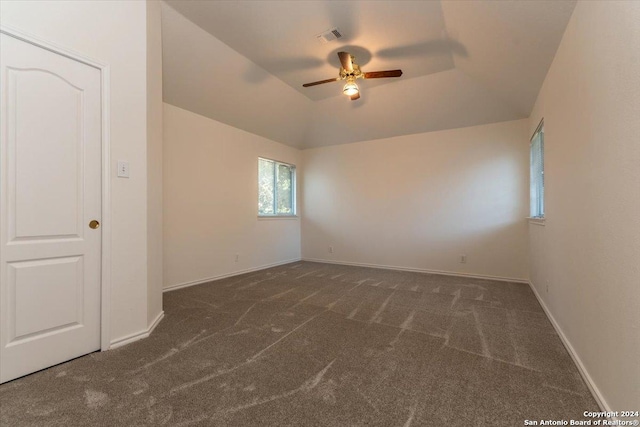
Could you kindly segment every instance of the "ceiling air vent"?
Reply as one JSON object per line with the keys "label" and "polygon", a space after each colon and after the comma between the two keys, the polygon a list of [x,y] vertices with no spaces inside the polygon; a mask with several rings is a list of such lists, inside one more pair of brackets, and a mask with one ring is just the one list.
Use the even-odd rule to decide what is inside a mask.
{"label": "ceiling air vent", "polygon": [[316,36],[317,40],[322,44],[325,44],[332,41],[343,37],[341,33],[339,32],[338,28],[332,28]]}

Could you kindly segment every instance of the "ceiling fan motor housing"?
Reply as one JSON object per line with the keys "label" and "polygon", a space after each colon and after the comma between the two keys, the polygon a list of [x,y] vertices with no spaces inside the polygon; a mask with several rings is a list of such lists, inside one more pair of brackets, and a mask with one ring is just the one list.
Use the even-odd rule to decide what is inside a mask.
{"label": "ceiling fan motor housing", "polygon": [[[347,80],[350,76],[356,79],[358,78],[362,78],[365,76],[364,75],[357,64],[353,63],[352,65],[353,69],[353,72],[349,72],[347,71],[342,67],[340,67],[339,77],[343,80]],[[351,60],[355,59],[353,56]]]}

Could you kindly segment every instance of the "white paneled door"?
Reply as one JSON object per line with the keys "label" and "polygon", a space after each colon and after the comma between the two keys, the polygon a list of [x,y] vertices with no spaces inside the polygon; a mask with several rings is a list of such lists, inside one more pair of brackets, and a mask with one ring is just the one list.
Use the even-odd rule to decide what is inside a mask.
{"label": "white paneled door", "polygon": [[4,382],[96,350],[100,349],[101,207],[101,70],[5,34],[0,34],[0,139],[0,215],[0,382]]}

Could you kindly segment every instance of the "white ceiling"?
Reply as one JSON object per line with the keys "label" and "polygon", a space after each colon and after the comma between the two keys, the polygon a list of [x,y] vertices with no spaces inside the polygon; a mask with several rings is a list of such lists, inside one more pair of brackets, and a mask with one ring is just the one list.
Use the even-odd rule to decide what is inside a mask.
{"label": "white ceiling", "polygon": [[[573,9],[575,1],[348,1],[203,1],[169,0],[163,10],[164,97],[167,102],[271,139],[301,148],[336,144],[524,118],[529,115]],[[365,72],[401,68],[405,74],[400,78],[358,81],[362,98],[352,102],[341,93],[341,81],[303,89],[302,83],[331,78],[337,75],[339,64],[336,51],[348,50]],[[336,25],[345,37],[323,45],[316,40],[315,35]]]}

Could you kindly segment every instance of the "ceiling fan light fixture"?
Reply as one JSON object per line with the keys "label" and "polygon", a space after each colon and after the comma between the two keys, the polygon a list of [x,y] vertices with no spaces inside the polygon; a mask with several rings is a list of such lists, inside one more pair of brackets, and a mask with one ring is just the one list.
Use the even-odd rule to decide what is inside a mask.
{"label": "ceiling fan light fixture", "polygon": [[351,96],[356,94],[359,93],[359,89],[357,85],[354,81],[348,81],[345,85],[343,89],[343,93],[348,96]]}

